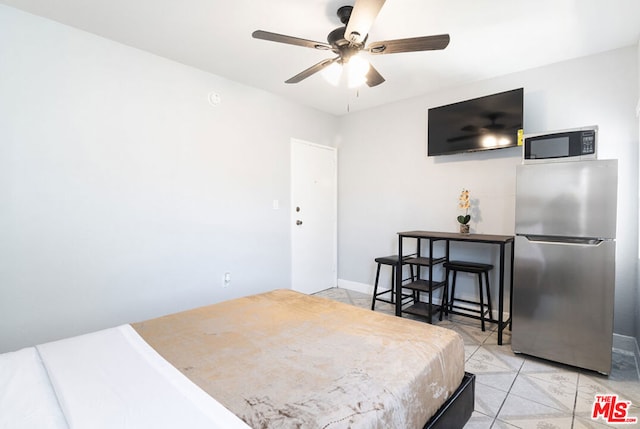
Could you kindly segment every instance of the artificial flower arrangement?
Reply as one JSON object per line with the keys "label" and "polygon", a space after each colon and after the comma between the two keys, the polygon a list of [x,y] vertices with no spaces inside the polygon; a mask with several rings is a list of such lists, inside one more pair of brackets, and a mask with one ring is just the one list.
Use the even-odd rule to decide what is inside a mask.
{"label": "artificial flower arrangement", "polygon": [[463,189],[459,197],[459,208],[464,210],[466,214],[457,216],[457,220],[460,225],[460,233],[469,233],[469,224],[471,217],[469,213],[469,210],[471,206],[470,199],[470,193],[468,189]]}

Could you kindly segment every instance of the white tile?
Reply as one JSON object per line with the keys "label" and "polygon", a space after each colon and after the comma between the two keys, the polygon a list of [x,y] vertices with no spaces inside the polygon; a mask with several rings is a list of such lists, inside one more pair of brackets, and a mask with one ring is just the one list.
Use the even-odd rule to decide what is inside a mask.
{"label": "white tile", "polygon": [[494,353],[494,350],[484,347],[480,347],[473,355],[470,359],[491,365],[493,367],[499,367],[506,371],[517,371],[521,365],[521,361],[512,359],[507,355],[499,353]]}
{"label": "white tile", "polygon": [[573,423],[573,429],[601,429],[626,427],[630,429],[635,426],[625,425],[610,425],[606,424],[603,420],[594,420],[589,417],[584,418],[576,416]]}
{"label": "white tile", "polygon": [[623,383],[617,382],[612,382],[603,377],[592,375],[581,374],[578,383],[578,389],[576,403],[575,415],[585,419],[591,416],[596,395],[609,394],[618,394],[619,400],[632,401],[632,406],[630,410],[630,414],[640,419],[640,385],[636,382],[627,382]]}
{"label": "white tile", "polygon": [[464,429],[491,429],[492,425],[494,421],[494,418],[481,413],[476,411],[474,411],[469,421],[465,424]]}
{"label": "white tile", "polygon": [[522,429],[518,427],[502,421],[497,419],[492,426],[491,429]]}
{"label": "white tile", "polygon": [[516,395],[526,399],[540,403],[567,413],[572,414],[575,402],[576,392],[576,382],[570,383],[548,381],[520,373],[516,379],[510,391],[510,395]]}
{"label": "white tile", "polygon": [[471,358],[466,361],[465,366],[465,370],[472,373],[476,374],[476,375],[480,374],[493,373],[491,374],[500,373],[510,372],[518,373],[512,370],[507,367],[494,365],[491,363],[489,363],[482,359],[475,359],[475,354]]}
{"label": "white tile", "polygon": [[507,396],[507,392],[479,383],[476,383],[475,388],[475,401],[474,410],[491,417],[496,417]]}
{"label": "white tile", "polygon": [[506,371],[504,372],[493,372],[495,373],[488,372],[476,374],[476,383],[485,385],[501,390],[505,392],[509,392],[517,376],[517,372],[513,371]]}
{"label": "white tile", "polygon": [[516,395],[510,394],[507,398],[498,416],[499,420],[524,429],[535,428],[554,428],[563,429],[571,427],[573,417],[571,412],[564,412],[554,408],[520,397]]}
{"label": "white tile", "polygon": [[528,372],[522,372],[530,377],[542,380],[551,383],[560,383],[564,385],[570,386],[573,390],[577,389],[579,372],[563,371]]}
{"label": "white tile", "polygon": [[509,346],[487,345],[486,343],[481,346],[483,351],[489,353],[495,357],[499,361],[503,363],[513,370],[520,370],[525,360],[525,357],[514,353]]}
{"label": "white tile", "polygon": [[465,343],[464,347],[465,353],[465,361],[472,357],[474,353],[478,350],[480,346],[479,344],[467,345]]}
{"label": "white tile", "polygon": [[629,381],[611,380],[606,377],[595,374],[581,374],[578,383],[578,391],[585,392],[594,395],[598,393],[602,394],[603,393],[617,394],[624,399],[632,401],[633,404],[640,405],[640,382],[634,381]]}
{"label": "white tile", "polygon": [[571,429],[573,419],[571,415],[559,417],[543,416],[535,416],[522,419],[518,419],[510,420],[509,423],[514,426],[521,429]]}

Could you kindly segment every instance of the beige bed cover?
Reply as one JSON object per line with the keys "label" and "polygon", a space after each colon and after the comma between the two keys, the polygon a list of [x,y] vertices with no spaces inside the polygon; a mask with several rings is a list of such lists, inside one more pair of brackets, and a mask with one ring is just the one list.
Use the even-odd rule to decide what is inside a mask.
{"label": "beige bed cover", "polygon": [[382,314],[321,298],[286,290],[275,291],[241,298],[134,324],[134,329],[161,355],[194,382],[253,428],[420,428],[450,396],[464,376],[464,350],[462,338],[453,331],[424,323]]}

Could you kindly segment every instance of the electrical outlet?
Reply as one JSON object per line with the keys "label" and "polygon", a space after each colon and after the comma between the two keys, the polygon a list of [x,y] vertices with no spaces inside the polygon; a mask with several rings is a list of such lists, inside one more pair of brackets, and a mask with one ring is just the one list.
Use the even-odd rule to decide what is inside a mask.
{"label": "electrical outlet", "polygon": [[229,272],[225,272],[223,278],[223,287],[227,287],[230,285],[231,281],[231,273]]}

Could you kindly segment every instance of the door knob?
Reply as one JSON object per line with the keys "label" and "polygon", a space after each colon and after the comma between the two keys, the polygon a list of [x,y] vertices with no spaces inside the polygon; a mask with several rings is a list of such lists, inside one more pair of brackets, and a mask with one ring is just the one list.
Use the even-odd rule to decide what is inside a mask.
{"label": "door knob", "polygon": [[303,222],[300,220],[296,220],[296,225],[302,225]]}

